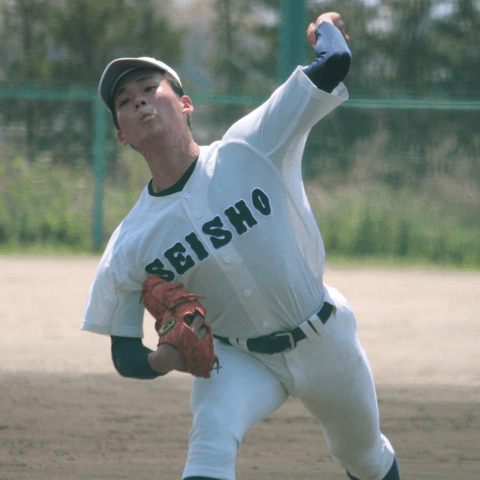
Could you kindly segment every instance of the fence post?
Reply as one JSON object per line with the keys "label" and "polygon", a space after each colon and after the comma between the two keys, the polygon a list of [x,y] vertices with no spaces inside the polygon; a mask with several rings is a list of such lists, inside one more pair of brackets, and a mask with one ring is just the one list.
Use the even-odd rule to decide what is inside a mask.
{"label": "fence post", "polygon": [[280,46],[277,77],[279,85],[284,82],[298,65],[303,65],[305,60],[306,46],[306,0],[281,0]]}
{"label": "fence post", "polygon": [[93,220],[93,241],[95,250],[100,250],[103,240],[103,201],[104,193],[105,171],[106,139],[106,109],[96,94],[93,101],[94,115],[94,138],[93,147],[94,169],[94,197]]}

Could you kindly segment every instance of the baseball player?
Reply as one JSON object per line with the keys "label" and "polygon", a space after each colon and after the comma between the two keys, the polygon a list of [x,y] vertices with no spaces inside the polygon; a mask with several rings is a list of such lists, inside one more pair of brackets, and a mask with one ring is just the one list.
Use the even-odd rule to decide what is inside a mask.
{"label": "baseball player", "polygon": [[[245,431],[283,405],[289,395],[299,398],[321,427],[334,458],[353,480],[398,480],[400,476],[392,445],[380,430],[376,394],[370,367],[357,335],[355,318],[348,303],[337,290],[324,284],[325,254],[322,238],[308,202],[301,177],[301,159],[310,128],[349,97],[343,81],[349,69],[351,57],[343,22],[338,12],[323,13],[306,32],[316,51],[316,60],[308,67],[298,67],[264,104],[234,124],[219,141],[207,146],[198,146],[193,139],[189,121],[194,105],[183,92],[180,78],[172,68],[153,58],[116,59],[107,66],[99,84],[99,95],[112,114],[121,145],[134,147],[145,159],[153,176],[136,204],[111,237],[89,293],[82,329],[111,336],[113,362],[120,375],[151,380],[176,369],[195,373],[191,399],[193,419],[183,480],[235,480],[235,457]],[[200,343],[210,338],[216,354],[206,373],[193,371],[202,360],[200,354],[190,355],[183,346],[194,339]],[[160,339],[156,352],[142,345],[144,306],[154,314]],[[190,332],[189,341],[180,341],[183,332],[172,334],[178,326]],[[184,312],[182,321],[175,320],[179,308]],[[166,286],[156,300],[153,291]]]}

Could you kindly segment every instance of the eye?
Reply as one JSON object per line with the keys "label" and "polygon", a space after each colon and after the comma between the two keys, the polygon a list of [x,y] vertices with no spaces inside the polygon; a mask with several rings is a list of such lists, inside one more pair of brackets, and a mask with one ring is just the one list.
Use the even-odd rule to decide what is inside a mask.
{"label": "eye", "polygon": [[145,92],[149,92],[155,90],[156,90],[157,87],[153,85],[152,85],[150,86],[149,86],[145,88]]}
{"label": "eye", "polygon": [[129,98],[127,97],[120,101],[119,106],[120,108],[124,106],[129,102]]}

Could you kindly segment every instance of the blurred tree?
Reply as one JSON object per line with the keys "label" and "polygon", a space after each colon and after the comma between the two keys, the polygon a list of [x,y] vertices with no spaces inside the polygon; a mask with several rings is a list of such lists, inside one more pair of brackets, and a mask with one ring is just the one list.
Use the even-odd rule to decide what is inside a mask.
{"label": "blurred tree", "polygon": [[[435,30],[430,41],[435,52],[435,67],[431,74],[437,88],[450,98],[478,98],[478,87],[480,75],[480,5],[478,1],[472,0],[458,0],[453,3],[449,14],[440,15],[435,24]],[[468,156],[477,160],[472,163],[469,175],[473,178],[478,178],[480,187],[480,132],[477,122],[472,121],[472,116],[467,114],[456,114],[454,127],[446,121],[441,124],[443,141],[452,145],[448,153],[451,158]]]}
{"label": "blurred tree", "polygon": [[53,63],[52,70],[59,83],[97,86],[100,75],[108,62],[119,56],[152,56],[162,58],[166,63],[178,61],[182,54],[180,38],[182,32],[171,29],[167,18],[159,16],[154,8],[154,0],[133,0],[129,2],[122,0],[69,0],[65,6],[52,8],[50,16],[50,31],[57,51],[62,52],[61,58],[56,59]]}
{"label": "blurred tree", "polygon": [[[121,56],[155,56],[171,63],[178,61],[182,55],[181,36],[182,31],[171,28],[167,18],[158,13],[154,0],[60,0],[55,2],[47,0],[13,0],[3,4],[0,31],[3,46],[0,55],[4,59],[2,77],[6,83],[13,85],[30,85],[66,88],[90,87],[95,88],[103,70],[109,61]],[[93,131],[92,105],[88,102],[29,102],[12,100],[8,102],[9,108],[2,108],[5,124],[18,123],[18,118],[25,118],[27,123],[27,148],[30,160],[42,152],[51,152],[55,161],[73,163],[91,160],[90,149]]]}
{"label": "blurred tree", "polygon": [[[210,68],[216,81],[216,91],[221,94],[238,94],[247,93],[246,86],[246,70],[243,62],[244,54],[245,21],[252,4],[252,0],[213,0],[213,6],[215,14],[215,23],[213,27],[217,48],[210,64]],[[216,107],[214,114],[214,122],[221,125],[229,125],[243,115],[244,107],[236,105],[226,105]]]}
{"label": "blurred tree", "polygon": [[[336,10],[342,14],[352,41],[353,62],[346,83],[351,95],[439,97],[476,96],[480,67],[480,11],[477,0],[376,0],[308,0],[307,24],[325,11]],[[182,57],[181,39],[183,32],[172,27],[168,19],[170,0],[89,0],[2,0],[0,21],[0,79],[5,83],[15,85],[44,85],[72,88],[83,86],[95,87],[103,69],[110,60],[119,56],[151,55],[174,64]],[[443,116],[418,111],[398,112],[394,115],[358,109],[340,109],[332,114],[331,120],[315,127],[310,138],[307,158],[316,158],[307,166],[307,174],[312,175],[327,171],[344,175],[353,170],[358,145],[375,136],[383,139],[376,152],[382,158],[383,167],[374,174],[395,187],[423,178],[433,149],[441,142],[449,143],[444,157],[478,152],[480,145],[479,131],[468,115],[450,115],[451,123],[442,122]],[[210,66],[214,74],[216,91],[220,94],[268,95],[277,85],[277,72],[281,0],[210,0],[203,8],[213,7],[216,20],[211,29],[216,47]],[[36,152],[53,151],[56,161],[71,162],[85,158],[85,145],[91,145],[92,113],[88,103],[2,101],[3,122],[8,125],[25,125],[27,151],[31,160]],[[223,128],[245,113],[247,107],[227,105],[214,107],[214,121]],[[480,166],[478,161],[471,172],[480,176]],[[313,59],[314,53],[312,48],[306,63]],[[297,33],[306,41],[305,30]]]}
{"label": "blurred tree", "polygon": [[[262,48],[257,50],[257,54],[251,57],[252,66],[263,73],[272,83],[277,81],[277,74],[279,53],[280,17],[280,6],[281,0],[263,0],[258,7],[257,15],[261,20],[256,23],[253,28],[254,35],[263,39],[263,43]],[[262,91],[268,88],[268,83],[264,82]]]}
{"label": "blurred tree", "polygon": [[[480,73],[480,12],[472,0],[458,0],[450,3],[431,0],[411,0],[405,3],[399,0],[384,0],[384,4],[390,9],[393,20],[393,29],[389,36],[389,45],[383,50],[390,56],[393,69],[392,88],[396,95],[405,94],[411,97],[433,98],[469,96],[478,96],[475,85]],[[434,164],[443,163],[443,170],[455,170],[453,159],[463,156],[467,150],[470,155],[478,151],[480,140],[478,129],[469,119],[468,115],[450,115],[450,121],[445,122],[445,116],[440,114],[434,116],[424,111],[408,111],[398,115],[390,116],[386,125],[390,133],[383,152],[390,163],[390,171],[387,175],[387,181],[395,177],[394,187],[402,187],[406,181],[419,186]],[[432,153],[439,144],[449,145],[442,159],[433,161]],[[389,173],[393,170],[400,174],[392,178]],[[476,173],[479,173],[477,161]]]}
{"label": "blurred tree", "polygon": [[[15,2],[3,3],[1,7],[2,28],[0,32],[0,55],[3,60],[4,70],[1,76],[4,83],[15,85],[22,79],[27,78],[31,83],[34,79],[39,83],[45,83],[48,75],[48,65],[46,61],[48,48],[48,35],[47,20],[49,4],[48,0],[18,0]],[[35,157],[36,130],[39,108],[38,102],[32,102],[28,105],[10,100],[2,102],[2,111],[5,117],[6,123],[19,123],[20,119],[25,122],[25,136],[26,156],[31,161]]]}
{"label": "blurred tree", "polygon": [[17,0],[2,2],[0,8],[0,37],[1,41],[0,48],[0,53],[2,60],[2,65],[0,69],[0,77],[3,83],[17,83],[19,78],[35,79],[36,82],[45,82],[48,75],[47,54],[49,44],[48,23],[49,0]]}
{"label": "blurred tree", "polygon": [[[480,7],[474,0],[380,0],[372,2],[342,0],[321,2],[311,0],[309,4],[312,18],[317,14],[319,6],[322,11],[335,10],[341,13],[351,37],[352,64],[346,83],[352,96],[388,96],[397,98],[400,104],[403,96],[423,98],[456,98],[460,96],[479,97],[476,86],[480,72]],[[315,126],[308,150],[316,158],[307,167],[307,175],[317,175],[321,172],[350,172],[355,167],[357,147],[368,138],[380,137],[384,140],[371,155],[378,157],[381,168],[376,169],[377,180],[384,181],[396,188],[406,186],[421,186],[423,180],[434,164],[443,163],[442,170],[455,169],[453,158],[469,156],[474,159],[480,149],[480,135],[470,115],[449,113],[436,115],[429,111],[413,110],[390,112],[340,109],[333,114],[331,123]],[[471,173],[480,178],[480,161],[470,163]],[[442,143],[446,146],[442,155],[437,152],[434,160],[432,156]],[[321,150],[322,156],[315,155]]]}

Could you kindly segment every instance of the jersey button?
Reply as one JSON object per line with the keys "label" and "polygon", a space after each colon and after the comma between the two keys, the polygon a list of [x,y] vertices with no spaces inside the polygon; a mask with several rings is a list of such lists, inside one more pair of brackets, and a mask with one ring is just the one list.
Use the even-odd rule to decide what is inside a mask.
{"label": "jersey button", "polygon": [[224,262],[227,263],[227,264],[231,262],[231,258],[227,256],[224,258]]}
{"label": "jersey button", "polygon": [[185,192],[184,195],[184,197],[188,199],[188,197],[189,199],[191,195],[190,192]]}
{"label": "jersey button", "polygon": [[262,327],[266,329],[270,326],[269,322],[264,322],[262,325]]}
{"label": "jersey button", "polygon": [[195,215],[196,215],[197,218],[200,218],[202,215],[202,213],[198,211],[197,211]]}
{"label": "jersey button", "polygon": [[246,297],[250,297],[251,295],[251,291],[249,290],[245,290],[244,292],[244,296]]}

